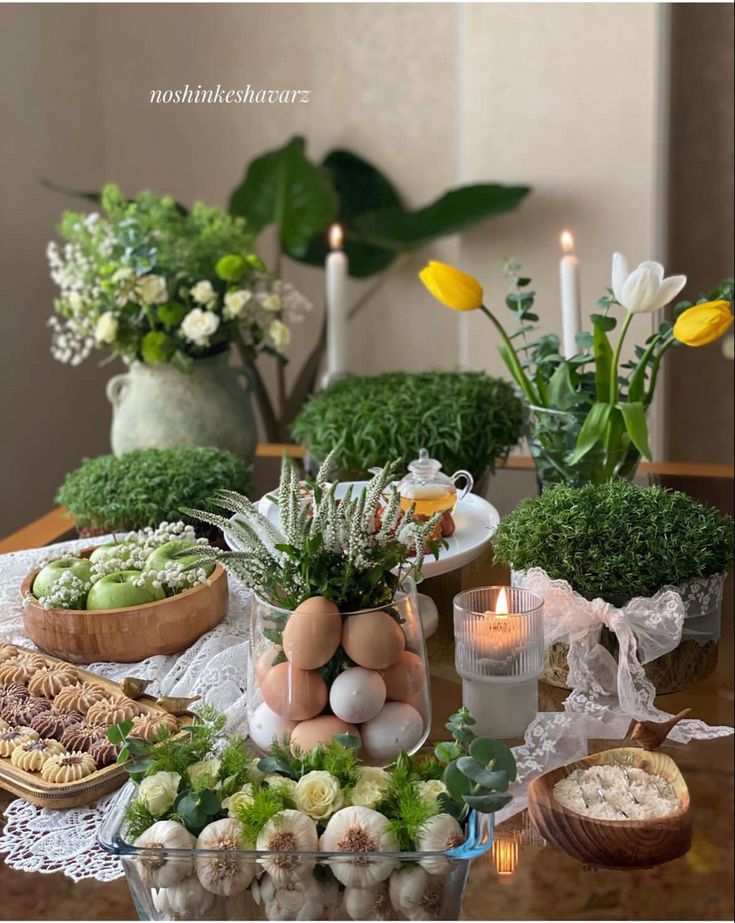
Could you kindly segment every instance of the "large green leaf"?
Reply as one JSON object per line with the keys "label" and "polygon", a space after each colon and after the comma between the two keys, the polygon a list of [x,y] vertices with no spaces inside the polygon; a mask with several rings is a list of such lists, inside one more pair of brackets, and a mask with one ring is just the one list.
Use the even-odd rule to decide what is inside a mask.
{"label": "large green leaf", "polygon": [[612,409],[612,404],[599,402],[592,405],[580,430],[575,448],[568,460],[569,464],[575,464],[591,450],[596,444],[602,440]]}
{"label": "large green leaf", "polygon": [[610,394],[610,382],[612,371],[612,364],[613,352],[604,325],[593,322],[593,347],[595,359],[595,376],[597,401],[604,401],[608,399]]}
{"label": "large green leaf", "polygon": [[399,207],[383,208],[360,215],[355,220],[355,230],[360,241],[399,252],[410,251],[435,239],[461,231],[485,219],[511,210],[517,207],[530,190],[528,186],[508,186],[497,184],[478,184],[450,190],[429,205],[415,211],[405,210]]}
{"label": "large green leaf", "polygon": [[651,452],[648,440],[648,429],[645,408],[642,402],[630,402],[628,403],[619,403],[617,406],[623,417],[626,429],[633,443],[645,458],[651,460]]}
{"label": "large green leaf", "polygon": [[[355,240],[353,234],[354,220],[361,214],[378,209],[401,206],[400,198],[394,186],[380,170],[359,156],[349,151],[336,149],[327,155],[322,164],[332,178],[339,200],[338,219],[345,229],[344,248],[349,260],[349,272],[352,277],[366,277],[382,271],[396,259],[396,252]],[[297,259],[311,265],[323,265],[328,249],[326,234],[320,234],[312,239],[304,255]]]}
{"label": "large green leaf", "polygon": [[251,162],[241,183],[232,194],[229,207],[231,213],[245,217],[255,234],[272,223],[277,225],[282,248],[288,254],[298,258],[305,254],[313,237],[325,230],[337,214],[338,202],[336,190],[328,173],[306,157],[304,138],[296,136],[281,148],[267,153]]}
{"label": "large green leaf", "polygon": [[578,403],[579,396],[571,377],[571,368],[567,362],[561,362],[548,381],[547,390],[547,398],[550,406],[560,410],[566,410]]}

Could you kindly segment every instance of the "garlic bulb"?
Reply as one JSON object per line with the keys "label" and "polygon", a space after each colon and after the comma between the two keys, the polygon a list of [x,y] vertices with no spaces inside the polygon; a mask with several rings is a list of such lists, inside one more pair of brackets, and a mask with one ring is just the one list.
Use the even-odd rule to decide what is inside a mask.
{"label": "garlic bulb", "polygon": [[349,887],[345,889],[343,898],[345,911],[351,919],[363,921],[382,921],[393,919],[395,915],[389,898],[388,885],[384,882],[376,886],[369,888],[357,888]]}
{"label": "garlic bulb", "polygon": [[191,874],[193,867],[192,857],[182,856],[168,857],[161,852],[168,849],[186,850],[194,848],[197,840],[180,824],[173,821],[158,821],[141,834],[134,842],[136,848],[161,851],[157,854],[153,853],[139,856],[136,861],[143,881],[149,887],[169,887],[179,883]]}
{"label": "garlic bulb", "polygon": [[201,919],[202,915],[212,909],[216,899],[213,893],[203,888],[196,875],[191,875],[180,883],[167,889],[165,893],[170,912],[178,915],[183,920],[194,920]]}
{"label": "garlic bulb", "polygon": [[[450,815],[444,813],[433,816],[423,825],[418,838],[417,849],[421,852],[444,852],[448,849],[452,849],[464,842],[465,837],[462,828],[456,819]],[[422,859],[418,862],[428,873],[436,875],[441,874],[449,869],[451,860],[445,857],[436,856]]]}
{"label": "garlic bulb", "polygon": [[288,809],[280,812],[270,819],[263,828],[257,839],[256,848],[260,851],[285,854],[265,857],[257,860],[273,879],[275,887],[282,887],[311,871],[316,860],[294,856],[294,852],[314,852],[318,850],[318,837],[316,825],[311,818],[299,811]]}
{"label": "garlic bulb", "polygon": [[256,867],[253,860],[242,856],[234,855],[232,851],[246,848],[239,822],[229,817],[211,823],[203,829],[196,841],[196,850],[220,850],[219,854],[196,857],[196,875],[202,887],[213,894],[230,895],[244,891],[255,877]]}
{"label": "garlic bulb", "polygon": [[[398,847],[390,831],[388,819],[373,809],[357,806],[350,806],[337,811],[330,819],[320,841],[320,850],[327,852],[364,853],[398,851]],[[395,866],[395,860],[361,857],[350,859],[333,858],[328,861],[334,875],[344,885],[357,888],[367,888],[375,885],[387,878]]]}
{"label": "garlic bulb", "polygon": [[389,894],[394,910],[402,913],[411,920],[436,920],[441,918],[447,876],[431,876],[422,868],[413,864],[392,873],[389,884]]}
{"label": "garlic bulb", "polygon": [[[266,918],[270,920],[321,920],[327,905],[328,893],[312,875],[289,881],[284,887],[278,887],[271,876],[265,874],[260,883],[256,902],[262,903]],[[331,883],[337,888],[336,883]]]}

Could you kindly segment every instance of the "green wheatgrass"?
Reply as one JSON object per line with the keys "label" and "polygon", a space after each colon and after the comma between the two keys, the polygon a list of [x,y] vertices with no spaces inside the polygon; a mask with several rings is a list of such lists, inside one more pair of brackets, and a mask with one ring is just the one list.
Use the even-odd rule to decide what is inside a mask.
{"label": "green wheatgrass", "polygon": [[620,479],[599,485],[590,485],[577,489],[559,485],[523,502],[502,521],[494,539],[494,561],[522,570],[536,567],[544,569],[552,579],[564,579],[586,599],[602,598],[616,606],[625,605],[632,597],[650,597],[665,585],[680,586],[696,578],[706,578],[725,572],[733,564],[733,522],[731,518],[683,493],[655,486],[641,488]]}

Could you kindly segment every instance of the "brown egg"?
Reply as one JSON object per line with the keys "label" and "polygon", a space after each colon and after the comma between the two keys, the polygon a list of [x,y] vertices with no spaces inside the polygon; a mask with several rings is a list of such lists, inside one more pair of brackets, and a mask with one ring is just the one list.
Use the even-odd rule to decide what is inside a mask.
{"label": "brown egg", "polygon": [[319,744],[329,742],[335,735],[348,733],[361,739],[358,729],[353,725],[345,722],[333,715],[322,715],[315,718],[300,722],[291,733],[290,744],[291,750],[294,755],[302,755],[307,753]]}
{"label": "brown egg", "polygon": [[297,668],[287,661],[273,667],[268,671],[261,683],[260,689],[266,704],[280,717],[298,721],[315,717],[324,709],[328,696],[326,684],[318,673]]}
{"label": "brown egg", "polygon": [[311,670],[322,666],[330,660],[339,646],[342,628],[342,623],[338,607],[326,598],[317,596],[305,600],[294,611],[287,622],[283,632],[283,648],[290,662],[300,669]]}
{"label": "brown egg", "polygon": [[282,650],[274,644],[269,644],[257,658],[254,667],[254,672],[258,686],[260,686],[265,676],[274,664],[275,659]]}
{"label": "brown egg", "polygon": [[405,639],[399,624],[389,615],[382,611],[360,613],[346,618],[342,630],[342,645],[346,653],[356,664],[371,669],[379,670],[386,669],[396,663],[405,647]]}
{"label": "brown egg", "polygon": [[394,665],[383,671],[382,676],[386,686],[388,700],[408,702],[411,698],[419,693],[425,681],[425,668],[422,660],[417,654],[404,650]]}

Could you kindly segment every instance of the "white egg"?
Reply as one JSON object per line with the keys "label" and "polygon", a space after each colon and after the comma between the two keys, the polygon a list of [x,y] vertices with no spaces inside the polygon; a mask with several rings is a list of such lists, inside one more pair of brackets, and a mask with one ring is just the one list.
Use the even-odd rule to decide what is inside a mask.
{"label": "white egg", "polygon": [[283,736],[290,733],[296,726],[296,722],[281,717],[271,710],[265,702],[257,707],[253,713],[249,723],[249,736],[254,744],[263,751],[270,751],[274,737],[280,741]]}
{"label": "white egg", "polygon": [[362,667],[354,667],[346,670],[339,674],[332,684],[329,700],[332,712],[344,721],[353,724],[358,724],[373,718],[380,712],[385,703],[387,693],[385,683],[378,672]]}
{"label": "white egg", "polygon": [[363,747],[370,758],[388,761],[394,758],[401,749],[411,751],[418,746],[424,734],[424,722],[418,711],[410,705],[400,702],[387,702],[377,716],[365,723],[361,729]]}

